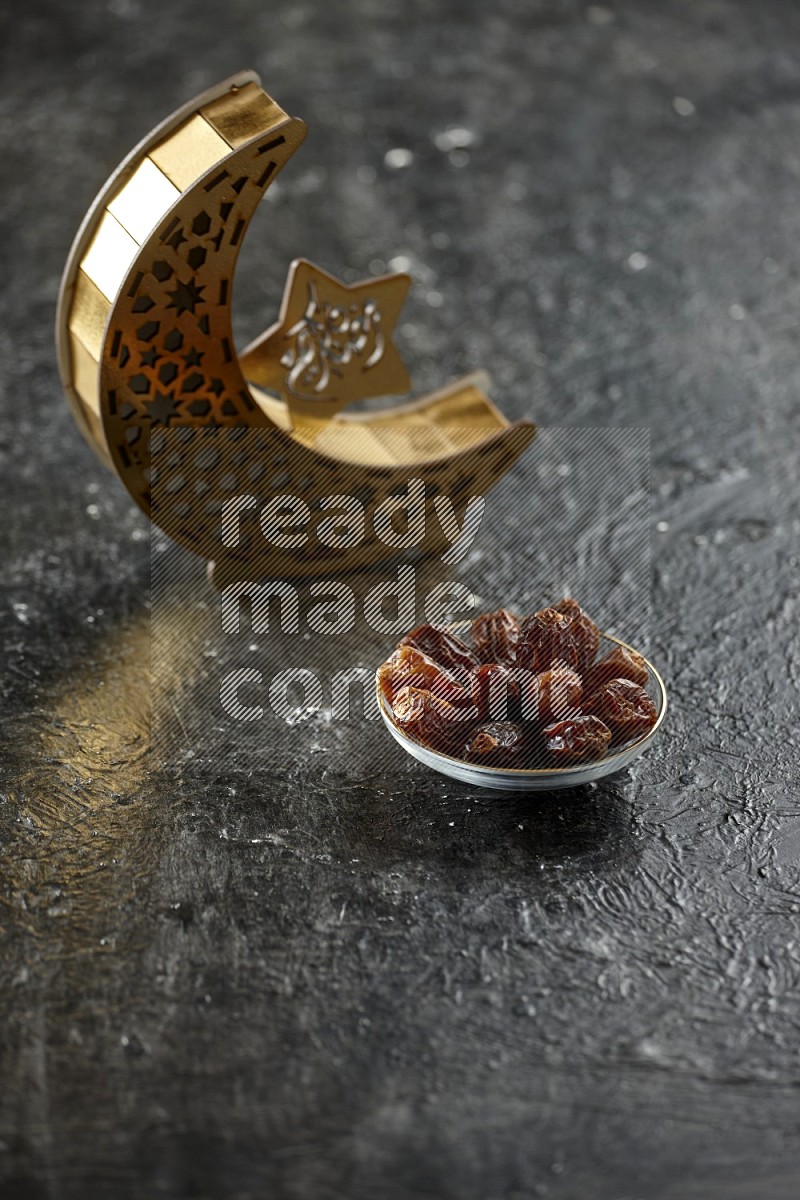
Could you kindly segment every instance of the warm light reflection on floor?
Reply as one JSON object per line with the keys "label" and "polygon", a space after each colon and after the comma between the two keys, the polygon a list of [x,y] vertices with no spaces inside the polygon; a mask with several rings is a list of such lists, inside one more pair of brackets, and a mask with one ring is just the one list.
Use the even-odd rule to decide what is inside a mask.
{"label": "warm light reflection on floor", "polygon": [[168,793],[159,797],[152,774],[150,639],[150,616],[145,610],[126,626],[110,631],[84,662],[65,664],[63,676],[42,691],[37,709],[16,732],[10,749],[19,765],[8,788],[8,801],[17,812],[3,856],[7,917],[26,934],[47,942],[47,956],[63,964],[78,963],[87,954],[119,949],[117,930],[124,928],[129,939],[140,923],[120,920],[121,912],[142,899],[142,887],[159,862],[165,825],[151,819],[154,802],[170,803]]}

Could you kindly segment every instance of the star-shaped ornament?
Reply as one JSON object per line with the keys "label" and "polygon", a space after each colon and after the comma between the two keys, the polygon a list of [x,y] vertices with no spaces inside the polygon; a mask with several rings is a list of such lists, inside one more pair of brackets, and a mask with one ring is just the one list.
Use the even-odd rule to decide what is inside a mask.
{"label": "star-shaped ornament", "polygon": [[393,332],[412,280],[407,274],[394,274],[346,285],[305,259],[295,260],[290,268],[278,322],[249,347],[239,359],[248,381],[279,393],[293,412],[324,419],[354,401],[380,396],[405,394],[410,390],[410,379],[393,340]]}

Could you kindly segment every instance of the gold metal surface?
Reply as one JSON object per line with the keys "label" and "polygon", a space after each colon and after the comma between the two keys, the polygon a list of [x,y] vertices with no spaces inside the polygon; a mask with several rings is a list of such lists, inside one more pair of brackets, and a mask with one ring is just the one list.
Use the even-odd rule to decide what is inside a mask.
{"label": "gold metal surface", "polygon": [[[132,152],[107,184],[85,218],[68,260],[59,301],[57,332],[62,378],[80,427],[101,458],[110,463],[141,508],[179,543],[208,558],[220,560],[220,507],[231,494],[253,495],[261,505],[277,493],[299,493],[310,507],[334,492],[358,495],[368,512],[419,474],[432,496],[440,492],[463,498],[488,490],[526,448],[536,432],[530,421],[510,424],[486,397],[484,377],[468,377],[432,395],[375,414],[339,411],[354,400],[405,393],[411,385],[391,335],[411,281],[402,274],[346,285],[302,259],[292,264],[279,320],[240,357],[236,354],[231,325],[231,298],[236,262],[247,227],[264,193],[305,138],[305,124],[287,115],[260,87],[253,73],[243,73],[180,109]],[[374,538],[343,556],[340,550],[279,548],[255,541],[224,551],[220,574],[242,571],[294,575],[362,566],[383,557],[388,549]],[[246,446],[221,432],[227,427],[250,432]],[[444,542],[431,532],[430,551]]]}
{"label": "gold metal surface", "polygon": [[205,106],[203,111],[204,117],[232,148],[237,148],[253,138],[261,135],[273,127],[286,121],[288,117],[284,110],[254,82],[239,88],[234,88],[217,100]]}
{"label": "gold metal surface", "polygon": [[202,115],[196,114],[177,129],[167,138],[151,150],[150,157],[155,164],[179,190],[183,191],[230,153],[230,146]]}
{"label": "gold metal surface", "polygon": [[110,204],[108,210],[140,246],[162,216],[179,199],[180,191],[155,164],[150,158],[145,158]]}
{"label": "gold metal surface", "polygon": [[80,265],[83,271],[109,301],[113,302],[139,250],[139,245],[108,210],[102,217],[90,246]]}
{"label": "gold metal surface", "polygon": [[82,270],[77,273],[72,307],[69,319],[69,329],[98,363],[101,356],[106,323],[110,309],[110,302]]}
{"label": "gold metal surface", "polygon": [[294,420],[293,434],[318,451],[345,462],[368,464],[420,464],[448,456],[498,434],[509,427],[507,421],[493,406],[483,390],[489,384],[484,372],[475,372],[418,401],[387,409],[378,414],[362,413],[343,413],[330,421],[302,423]]}
{"label": "gold metal surface", "polygon": [[96,415],[100,416],[99,397],[97,383],[99,372],[99,363],[90,353],[78,338],[72,335],[70,341],[72,360],[73,381],[75,389],[81,399]]}

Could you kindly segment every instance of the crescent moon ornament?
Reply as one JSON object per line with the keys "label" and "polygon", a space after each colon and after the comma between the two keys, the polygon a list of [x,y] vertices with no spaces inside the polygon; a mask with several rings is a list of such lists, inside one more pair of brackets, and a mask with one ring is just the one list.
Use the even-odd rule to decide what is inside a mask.
{"label": "crescent moon ornament", "polygon": [[[397,552],[373,535],[346,549],[312,537],[271,543],[251,532],[225,546],[221,536],[221,513],[236,494],[259,509],[282,495],[299,496],[318,522],[326,497],[356,496],[369,519],[382,502],[405,491],[410,478],[424,480],[427,507],[437,495],[449,495],[456,510],[497,482],[530,443],[536,431],[531,421],[508,422],[485,395],[486,378],[479,372],[421,399],[376,412],[343,412],[353,401],[408,392],[410,383],[392,335],[411,280],[403,273],[346,285],[303,259],[291,265],[279,320],[239,356],[231,327],[231,295],[236,262],[248,224],[265,192],[302,142],[307,128],[264,93],[254,72],[243,72],[198,97],[165,121],[134,149],[110,178],[87,214],[70,251],[59,296],[57,338],[61,376],[78,425],[94,450],[117,474],[143,511],[177,542],[215,563],[219,583],[243,575],[297,576],[361,567]],[[437,519],[426,520],[423,551],[437,551],[448,544]]]}

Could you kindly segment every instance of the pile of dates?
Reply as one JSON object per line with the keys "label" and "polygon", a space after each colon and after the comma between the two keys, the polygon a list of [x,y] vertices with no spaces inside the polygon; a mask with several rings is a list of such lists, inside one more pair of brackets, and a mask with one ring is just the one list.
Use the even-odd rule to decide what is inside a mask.
{"label": "pile of dates", "polygon": [[417,627],[403,637],[393,654],[378,670],[378,682],[398,728],[407,735],[440,752],[486,766],[521,768],[552,768],[601,758],[609,751],[643,735],[656,723],[657,710],[645,687],[649,678],[645,660],[637,653],[619,645],[598,660],[599,634],[597,625],[572,598],[521,619],[505,609],[479,615],[472,623],[468,641],[445,629],[428,624]]}

